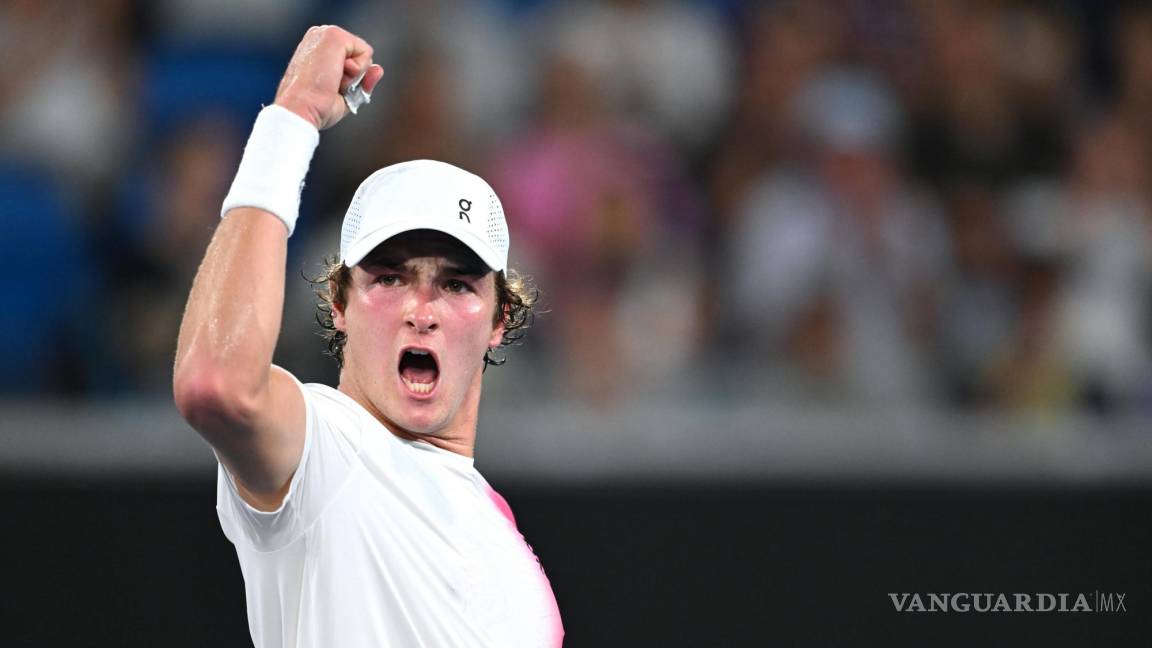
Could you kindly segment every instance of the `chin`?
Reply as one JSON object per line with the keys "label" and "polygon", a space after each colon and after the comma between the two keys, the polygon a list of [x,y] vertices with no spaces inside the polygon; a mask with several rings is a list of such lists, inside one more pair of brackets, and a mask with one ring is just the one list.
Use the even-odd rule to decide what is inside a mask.
{"label": "chin", "polygon": [[[410,433],[420,435],[435,436],[445,426],[445,421],[439,413],[426,407],[412,408],[410,404],[400,408],[400,412],[392,420],[397,426]],[[414,409],[424,411],[412,411]]]}

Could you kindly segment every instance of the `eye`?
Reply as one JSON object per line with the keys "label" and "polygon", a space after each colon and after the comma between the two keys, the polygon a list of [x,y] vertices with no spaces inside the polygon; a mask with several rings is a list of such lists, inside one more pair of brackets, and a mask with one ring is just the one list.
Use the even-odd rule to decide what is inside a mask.
{"label": "eye", "polygon": [[448,279],[445,283],[445,289],[452,293],[463,293],[471,290],[470,286],[465,282],[458,279]]}
{"label": "eye", "polygon": [[396,274],[384,274],[377,277],[376,282],[385,286],[394,286],[400,284],[400,276]]}

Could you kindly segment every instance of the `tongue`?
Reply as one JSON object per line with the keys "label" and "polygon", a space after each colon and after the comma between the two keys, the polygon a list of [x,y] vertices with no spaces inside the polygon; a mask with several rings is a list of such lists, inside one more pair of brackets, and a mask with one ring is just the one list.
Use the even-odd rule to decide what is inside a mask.
{"label": "tongue", "polygon": [[400,365],[400,372],[403,377],[410,382],[419,383],[431,383],[435,381],[438,375],[438,370],[435,362],[430,355],[415,355],[406,353],[403,358]]}

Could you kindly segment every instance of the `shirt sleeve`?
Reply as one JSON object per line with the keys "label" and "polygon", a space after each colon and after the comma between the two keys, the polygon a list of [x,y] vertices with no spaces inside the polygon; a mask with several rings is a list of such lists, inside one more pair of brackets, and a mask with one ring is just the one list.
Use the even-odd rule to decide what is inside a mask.
{"label": "shirt sleeve", "polygon": [[260,511],[245,502],[238,491],[233,477],[219,460],[217,471],[217,514],[226,537],[235,544],[244,543],[261,552],[276,551],[295,541],[316,521],[358,465],[359,431],[355,414],[340,400],[329,397],[323,386],[295,382],[301,390],[306,410],[305,440],[299,464],[291,479],[288,491],[281,505],[274,511]]}

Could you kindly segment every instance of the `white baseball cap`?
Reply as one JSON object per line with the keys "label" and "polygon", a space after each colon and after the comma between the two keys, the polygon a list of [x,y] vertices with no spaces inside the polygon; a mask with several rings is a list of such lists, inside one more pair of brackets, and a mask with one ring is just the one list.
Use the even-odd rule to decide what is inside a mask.
{"label": "white baseball cap", "polygon": [[469,247],[494,271],[505,271],[507,264],[509,237],[502,205],[491,186],[479,176],[444,162],[429,160],[415,160],[388,166],[377,171],[364,180],[355,193],[342,224],[340,255],[343,263],[350,268],[359,264],[368,253],[381,243],[398,234],[416,229],[431,229],[451,235]]}

